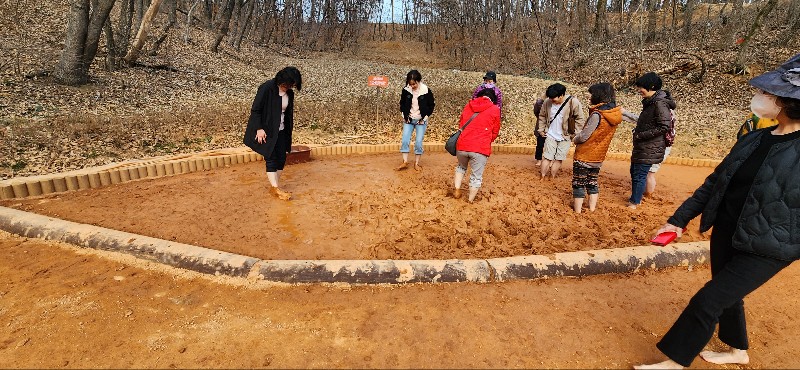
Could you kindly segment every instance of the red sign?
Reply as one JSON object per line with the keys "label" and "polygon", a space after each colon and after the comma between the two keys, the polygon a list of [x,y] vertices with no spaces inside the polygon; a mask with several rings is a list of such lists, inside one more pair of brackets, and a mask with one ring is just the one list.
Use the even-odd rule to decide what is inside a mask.
{"label": "red sign", "polygon": [[381,87],[385,88],[388,87],[388,77],[386,76],[369,76],[368,79],[368,86],[373,87]]}

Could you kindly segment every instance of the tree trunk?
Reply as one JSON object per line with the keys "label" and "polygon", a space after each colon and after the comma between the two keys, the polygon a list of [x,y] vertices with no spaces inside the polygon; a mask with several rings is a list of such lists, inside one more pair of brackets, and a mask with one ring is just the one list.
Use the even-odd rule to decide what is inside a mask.
{"label": "tree trunk", "polygon": [[225,4],[216,27],[216,36],[211,48],[211,52],[217,53],[219,45],[227,34],[229,30],[230,21],[232,16],[234,6],[236,0],[226,0]]}
{"label": "tree trunk", "polygon": [[184,44],[188,44],[189,43],[191,39],[190,35],[191,23],[193,15],[193,13],[200,1],[201,0],[194,0],[192,5],[187,13],[187,19],[185,32],[184,37]]}
{"label": "tree trunk", "polygon": [[138,57],[144,44],[145,44],[152,21],[155,17],[157,15],[158,9],[163,0],[152,0],[148,9],[144,15],[138,32],[130,49],[124,58],[125,63],[130,66],[134,64]]}
{"label": "tree trunk", "polygon": [[656,36],[656,32],[658,9],[658,0],[646,0],[647,10],[648,8],[647,24],[646,41],[651,41],[655,40]]}
{"label": "tree trunk", "polygon": [[775,7],[777,3],[777,0],[768,0],[762,9],[758,13],[755,19],[751,25],[740,46],[734,66],[734,72],[738,73],[745,70],[746,55],[747,48],[752,38],[762,26],[761,21],[769,15]]}
{"label": "tree trunk", "polygon": [[606,8],[607,4],[605,0],[597,0],[594,29],[593,33],[596,39],[605,40],[608,33],[607,23],[606,18]]}
{"label": "tree trunk", "polygon": [[692,30],[693,16],[696,4],[698,0],[687,0],[684,10],[683,32],[685,37],[688,38],[691,34]]}
{"label": "tree trunk", "polygon": [[54,73],[56,79],[59,83],[69,85],[79,85],[85,83],[88,79],[88,68],[84,68],[85,63],[83,57],[85,49],[85,44],[88,31],[90,4],[89,0],[73,0],[70,5],[69,18],[68,22],[64,49],[61,54],[58,65],[56,67]]}
{"label": "tree trunk", "polygon": [[121,4],[116,31],[115,36],[116,45],[115,50],[115,58],[114,63],[116,68],[120,66],[120,58],[126,54],[130,39],[134,9],[134,0],[121,0]]}
{"label": "tree trunk", "polygon": [[100,37],[112,8],[116,0],[99,0],[96,8],[93,9],[88,26],[83,59],[86,63],[87,73],[88,71],[88,67],[94,59],[96,55]]}
{"label": "tree trunk", "polygon": [[246,31],[251,21],[252,16],[254,8],[254,4],[256,0],[249,0],[247,6],[246,10],[246,14],[243,19],[241,23],[241,27],[236,38],[233,46],[237,51],[239,50]]}
{"label": "tree trunk", "polygon": [[107,51],[106,60],[106,70],[110,71],[114,71],[116,68],[116,63],[117,57],[115,52],[116,50],[112,26],[111,25],[110,17],[107,19],[103,29],[106,39],[106,47]]}
{"label": "tree trunk", "polygon": [[157,54],[163,42],[165,41],[169,34],[170,29],[176,24],[177,20],[177,0],[163,0],[166,1],[168,17],[168,22],[162,29],[159,36],[154,43],[151,51],[150,49],[149,55],[153,56]]}

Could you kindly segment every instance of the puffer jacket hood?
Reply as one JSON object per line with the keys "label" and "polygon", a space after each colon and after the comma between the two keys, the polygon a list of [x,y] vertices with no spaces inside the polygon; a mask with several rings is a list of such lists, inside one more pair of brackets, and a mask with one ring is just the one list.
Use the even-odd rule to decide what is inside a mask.
{"label": "puffer jacket hood", "polygon": [[472,112],[482,112],[488,109],[495,104],[489,98],[485,97],[476,98],[469,101],[469,106]]}
{"label": "puffer jacket hood", "polygon": [[601,104],[603,105],[594,106],[590,107],[590,112],[598,112],[611,126],[615,126],[619,125],[622,121],[622,108],[616,105],[612,106],[608,104]]}
{"label": "puffer jacket hood", "polygon": [[672,97],[670,92],[665,90],[658,90],[654,95],[649,98],[642,99],[643,109],[650,105],[654,104],[658,101],[664,101],[667,106],[671,109],[676,109],[676,104]]}
{"label": "puffer jacket hood", "polygon": [[633,134],[633,148],[631,158],[631,163],[644,164],[657,164],[663,161],[664,156],[667,145],[665,134],[670,131],[671,115],[670,109],[676,109],[676,104],[668,91],[659,90],[652,97],[641,100],[643,107],[635,128]]}

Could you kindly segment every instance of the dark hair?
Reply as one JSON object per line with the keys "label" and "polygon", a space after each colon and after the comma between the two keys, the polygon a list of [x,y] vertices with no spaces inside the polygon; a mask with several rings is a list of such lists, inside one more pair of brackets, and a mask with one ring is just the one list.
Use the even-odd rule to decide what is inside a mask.
{"label": "dark hair", "polygon": [[548,98],[552,99],[566,94],[566,87],[560,83],[556,83],[549,86],[546,91],[545,94]]}
{"label": "dark hair", "polygon": [[604,82],[592,85],[588,89],[590,96],[590,104],[611,103],[616,104],[615,97],[615,92],[613,87],[611,84]]}
{"label": "dark hair", "polygon": [[292,66],[288,66],[276,73],[275,80],[276,85],[289,84],[294,86],[297,90],[301,90],[302,86],[302,77],[300,72],[297,68]]}
{"label": "dark hair", "polygon": [[493,88],[485,88],[481,90],[480,90],[477,95],[476,97],[488,97],[495,105],[497,102],[497,97],[495,92]]}
{"label": "dark hair", "polygon": [[800,99],[796,99],[792,98],[777,96],[777,98],[784,104],[783,110],[787,116],[791,119],[795,120],[800,119]]}
{"label": "dark hair", "polygon": [[422,77],[419,71],[416,70],[412,70],[408,72],[406,79],[406,85],[408,85],[411,80],[417,81],[418,82],[422,81]]}
{"label": "dark hair", "polygon": [[654,72],[649,72],[639,77],[635,82],[635,86],[643,88],[650,91],[654,91],[661,90],[663,83],[662,79]]}

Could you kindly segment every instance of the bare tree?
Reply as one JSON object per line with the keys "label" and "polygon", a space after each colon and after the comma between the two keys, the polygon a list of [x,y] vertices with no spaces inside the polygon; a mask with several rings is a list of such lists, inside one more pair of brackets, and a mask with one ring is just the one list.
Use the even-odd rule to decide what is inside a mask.
{"label": "bare tree", "polygon": [[146,41],[153,18],[154,19],[163,0],[152,0],[148,9],[142,18],[138,32],[131,46],[131,48],[123,59],[128,66],[133,65],[136,61]]}
{"label": "bare tree", "polygon": [[107,0],[97,1],[93,7],[90,0],[73,0],[70,5],[69,17],[65,45],[54,73],[58,82],[69,85],[79,85],[88,81],[88,69],[96,55],[100,35],[102,31],[115,0]]}

